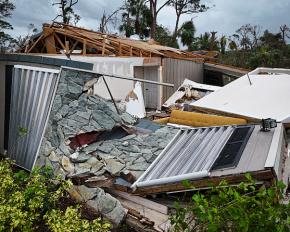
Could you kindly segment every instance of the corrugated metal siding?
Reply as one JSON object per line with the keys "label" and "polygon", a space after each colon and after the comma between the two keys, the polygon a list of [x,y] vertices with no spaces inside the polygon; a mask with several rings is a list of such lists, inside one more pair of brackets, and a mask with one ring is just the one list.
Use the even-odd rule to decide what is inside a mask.
{"label": "corrugated metal siding", "polygon": [[[30,170],[33,166],[41,140],[43,132],[54,91],[57,81],[57,74],[55,71],[37,68],[33,67],[32,70],[28,68],[21,68],[15,67],[13,71],[12,92],[10,115],[9,136],[9,147],[8,154],[9,158],[15,160],[18,165]],[[30,132],[24,137],[18,140],[13,150],[13,155],[11,152],[13,145],[18,138],[19,130],[18,126],[20,126],[28,131],[31,128]]]}
{"label": "corrugated metal siding", "polygon": [[196,129],[182,130],[177,135],[149,168],[140,179],[138,183],[159,179],[165,179],[170,177],[186,175],[187,174],[204,171],[209,171],[221,151],[235,129],[235,125],[230,126],[226,126]]}
{"label": "corrugated metal siding", "polygon": [[163,87],[163,102],[162,104],[178,89],[183,82],[185,78],[187,78],[198,83],[203,83],[203,63],[200,62],[200,63],[192,61],[173,59],[165,58],[164,61],[164,71],[163,82],[166,83],[170,83],[174,84],[174,88],[170,87]]}

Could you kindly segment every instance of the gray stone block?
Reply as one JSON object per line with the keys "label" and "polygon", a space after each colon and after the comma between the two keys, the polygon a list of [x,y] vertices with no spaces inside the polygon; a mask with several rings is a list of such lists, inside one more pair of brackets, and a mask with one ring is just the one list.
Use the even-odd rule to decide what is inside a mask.
{"label": "gray stone block", "polygon": [[58,86],[56,93],[60,95],[64,95],[68,93],[68,88],[67,84],[64,83],[60,83]]}
{"label": "gray stone block", "polygon": [[102,126],[107,130],[111,130],[115,125],[115,121],[110,117],[101,111],[99,110],[97,110],[92,113],[93,118],[96,122]]}
{"label": "gray stone block", "polygon": [[62,104],[62,100],[60,95],[56,95],[54,101],[52,108],[53,111],[57,111],[61,108]]}

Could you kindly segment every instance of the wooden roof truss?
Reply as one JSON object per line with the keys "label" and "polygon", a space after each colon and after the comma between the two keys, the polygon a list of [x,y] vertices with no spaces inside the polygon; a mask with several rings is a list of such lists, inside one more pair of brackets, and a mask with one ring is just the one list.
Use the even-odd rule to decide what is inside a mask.
{"label": "wooden roof truss", "polygon": [[[109,56],[144,57],[160,57],[191,60],[196,60],[215,59],[211,57],[207,57],[197,54],[172,48],[169,48],[158,45],[159,46],[151,46],[148,42],[139,41],[116,35],[102,33],[73,26],[58,22],[54,22],[51,24],[43,24],[43,34],[39,37],[28,42],[26,46],[17,51],[20,53],[36,53],[61,54],[95,56]],[[73,50],[81,50],[80,54],[73,54]]]}

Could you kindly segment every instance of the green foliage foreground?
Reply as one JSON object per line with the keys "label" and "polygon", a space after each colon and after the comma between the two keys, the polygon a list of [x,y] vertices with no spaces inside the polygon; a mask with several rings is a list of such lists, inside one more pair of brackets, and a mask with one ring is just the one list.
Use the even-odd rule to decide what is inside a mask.
{"label": "green foliage foreground", "polygon": [[[290,204],[286,205],[278,203],[279,199],[284,199],[280,189],[287,187],[279,180],[277,188],[273,186],[267,190],[265,189],[256,190],[256,184],[249,174],[245,174],[249,181],[248,183],[242,182],[235,188],[229,186],[225,180],[221,181],[217,187],[209,182],[210,189],[204,193],[200,190],[193,196],[186,208],[181,208],[179,203],[175,201],[176,216],[169,217],[175,231],[260,231],[283,231],[288,232],[290,221]],[[193,186],[189,186],[188,181],[184,180],[183,184],[186,188],[195,189]]]}
{"label": "green foliage foreground", "polygon": [[[57,206],[58,199],[63,196],[65,192],[71,188],[72,184],[70,181],[64,181],[61,176],[55,177],[52,173],[52,167],[47,167],[40,169],[37,167],[29,174],[23,171],[14,174],[10,166],[14,163],[8,159],[3,159],[0,163],[0,231],[39,231],[38,229],[39,225],[45,223],[51,231],[108,231],[110,227],[109,222],[101,223],[100,218],[93,221],[92,225],[86,220],[80,219],[79,206],[75,208],[69,206],[64,213]],[[54,178],[58,183],[56,186],[52,181]]]}

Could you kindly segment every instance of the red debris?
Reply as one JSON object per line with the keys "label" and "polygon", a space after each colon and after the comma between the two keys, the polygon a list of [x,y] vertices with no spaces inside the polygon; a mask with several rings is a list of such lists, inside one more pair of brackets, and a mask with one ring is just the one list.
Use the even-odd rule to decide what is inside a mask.
{"label": "red debris", "polygon": [[72,140],[71,145],[70,143],[70,148],[75,149],[76,147],[80,147],[86,144],[89,144],[95,141],[102,132],[101,130],[100,132],[86,133],[80,134],[75,136]]}

